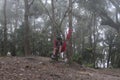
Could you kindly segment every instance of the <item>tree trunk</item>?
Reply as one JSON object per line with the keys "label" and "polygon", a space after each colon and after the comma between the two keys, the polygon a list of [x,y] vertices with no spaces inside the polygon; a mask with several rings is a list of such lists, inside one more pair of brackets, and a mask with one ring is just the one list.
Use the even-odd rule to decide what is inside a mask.
{"label": "tree trunk", "polygon": [[85,36],[84,35],[84,31],[83,33],[84,29],[82,26],[82,29],[80,30],[81,34],[80,32],[81,36],[81,54],[84,54],[85,43],[84,39],[85,40],[84,38]]}
{"label": "tree trunk", "polygon": [[28,21],[29,15],[29,7],[28,0],[24,0],[25,5],[25,9],[24,20],[24,48],[25,54],[26,56],[31,55],[30,41],[30,33],[29,20]]}
{"label": "tree trunk", "polygon": [[[71,63],[72,61],[73,52],[72,45],[72,34],[70,40],[68,40],[67,45],[67,51],[68,63]],[[69,11],[70,9],[69,14],[69,28],[72,29],[72,0],[69,0]]]}
{"label": "tree trunk", "polygon": [[[89,47],[91,50],[90,49],[89,54],[92,55],[93,48],[93,44],[92,40],[93,42],[92,38],[93,32],[92,28],[93,24],[92,26],[93,22],[92,23],[93,19],[93,16],[92,13],[89,17],[90,21],[88,23],[89,36],[88,37],[89,43]],[[93,61],[93,59],[90,58],[89,61],[90,65]],[[92,56],[90,56],[90,57],[91,57]]]}
{"label": "tree trunk", "polygon": [[36,24],[35,26],[36,22],[34,17],[34,26],[32,36],[32,55],[36,55],[35,46],[35,42],[36,40],[34,36],[35,32],[35,30]]}
{"label": "tree trunk", "polygon": [[54,0],[51,0],[52,10],[52,34],[53,32],[52,37],[53,39],[52,40],[53,42],[54,36],[55,32],[56,34],[55,25],[55,15],[54,8],[55,10],[54,4]]}
{"label": "tree trunk", "polygon": [[96,21],[95,23],[96,19],[96,16],[94,12],[93,14],[93,42],[94,40],[93,47],[93,65],[94,69],[96,65],[95,66],[96,58],[96,43],[97,45],[96,38],[96,33],[95,35],[96,31],[95,33],[96,29]]}
{"label": "tree trunk", "polygon": [[14,28],[13,41],[13,49],[11,54],[13,55],[11,56],[16,56],[16,42],[17,44],[16,39],[16,30],[18,26],[18,12],[19,0],[16,0],[16,5],[15,3],[16,8],[15,17],[15,24],[14,22],[15,28],[14,26],[15,30]]}
{"label": "tree trunk", "polygon": [[109,46],[109,50],[107,63],[107,69],[109,66],[109,64],[111,56],[111,51],[112,47],[110,42]]}
{"label": "tree trunk", "polygon": [[7,53],[7,49],[8,51],[7,46],[7,19],[6,12],[7,0],[4,0],[4,36],[3,47],[4,45],[3,50],[3,54],[1,55],[5,56]]}

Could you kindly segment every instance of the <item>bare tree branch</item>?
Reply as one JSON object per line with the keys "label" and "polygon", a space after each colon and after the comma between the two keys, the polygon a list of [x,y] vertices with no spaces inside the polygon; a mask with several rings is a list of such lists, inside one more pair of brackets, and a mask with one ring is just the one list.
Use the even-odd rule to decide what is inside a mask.
{"label": "bare tree branch", "polygon": [[[63,16],[63,17],[60,22],[59,27],[61,27],[63,22],[67,15],[67,12],[69,15],[70,9],[69,7],[68,7]],[[66,36],[63,34],[61,28],[60,31],[60,32],[63,36],[64,37]],[[76,0],[74,0],[72,3],[72,4],[75,3]]]}
{"label": "bare tree branch", "polygon": [[97,13],[99,14],[103,21],[102,24],[104,25],[108,25],[118,31],[116,32],[120,32],[119,31],[120,26],[119,28],[120,23],[115,23],[108,15],[108,14],[100,9],[99,8],[99,12],[97,9]]}
{"label": "bare tree branch", "polygon": [[33,0],[29,3],[28,7],[29,5],[29,9],[30,8],[32,4],[33,4],[35,0]]}
{"label": "bare tree branch", "polygon": [[120,14],[120,9],[119,4],[117,4],[114,0],[110,0],[110,1],[116,8],[119,12]]}
{"label": "bare tree branch", "polygon": [[54,22],[52,17],[49,12],[49,11],[46,7],[41,0],[39,0],[40,2],[47,12],[50,19],[53,23],[55,23],[56,26],[58,26],[58,24],[56,22]]}
{"label": "bare tree branch", "polygon": [[[67,9],[64,14],[60,22],[60,24],[56,23],[56,21],[53,21],[53,19],[51,15],[50,14],[50,13],[46,7],[41,0],[39,0],[40,2],[47,12],[50,19],[50,21],[51,19],[54,24],[55,22],[55,28],[56,26],[61,27],[64,20],[69,12],[70,12],[69,7],[67,7]],[[60,28],[60,33],[64,36],[61,29]],[[74,0],[72,3],[72,4],[76,2],[78,0]]]}

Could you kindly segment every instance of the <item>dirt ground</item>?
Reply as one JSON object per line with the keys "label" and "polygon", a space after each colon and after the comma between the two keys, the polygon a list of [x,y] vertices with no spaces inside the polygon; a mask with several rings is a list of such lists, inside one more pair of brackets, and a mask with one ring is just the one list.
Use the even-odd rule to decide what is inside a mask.
{"label": "dirt ground", "polygon": [[68,65],[63,62],[50,62],[52,61],[48,58],[40,57],[0,57],[0,80],[120,80],[120,69],[98,69],[84,68],[77,64],[75,64],[71,66]]}

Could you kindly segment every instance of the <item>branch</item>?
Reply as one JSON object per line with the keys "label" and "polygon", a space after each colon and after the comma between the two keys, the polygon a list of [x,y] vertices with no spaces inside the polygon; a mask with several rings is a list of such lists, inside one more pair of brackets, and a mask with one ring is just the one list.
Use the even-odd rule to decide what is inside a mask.
{"label": "branch", "polygon": [[100,15],[103,21],[104,21],[103,24],[108,25],[118,31],[119,29],[119,24],[120,26],[119,22],[118,24],[113,21],[107,14],[108,13],[106,13],[102,11],[101,11]]}
{"label": "branch", "polygon": [[109,1],[116,7],[116,8],[119,12],[120,14],[120,8],[118,4],[112,0]]}
{"label": "branch", "polygon": [[54,21],[48,10],[41,0],[39,0],[40,2],[47,12],[49,17],[52,21],[54,23],[55,23],[56,26],[59,25],[55,22]]}
{"label": "branch", "polygon": [[[64,14],[62,19],[59,25],[60,26],[61,26],[64,20],[67,15],[66,14],[70,12],[69,9],[71,8],[68,7]],[[71,3],[73,4],[76,0],[75,0]]]}
{"label": "branch", "polygon": [[[62,20],[60,22],[59,27],[61,27],[63,22],[67,15],[67,13],[71,12],[70,11],[70,8],[68,7],[63,16]],[[64,37],[66,36],[63,34],[61,28],[60,31],[60,32],[63,36]],[[76,0],[74,0],[72,3],[72,4],[75,3]]]}
{"label": "branch", "polygon": [[77,1],[78,0],[74,0],[72,3],[72,4]]}
{"label": "branch", "polygon": [[[59,26],[56,22],[57,21],[54,22],[53,19],[48,10],[41,0],[39,0],[40,2],[47,12],[49,17],[52,21],[54,23],[55,23],[55,25],[61,27],[62,24],[64,20],[67,15],[66,14],[70,12],[69,9],[69,7],[68,7],[63,16],[62,21],[61,19]],[[72,4],[76,2],[76,0],[74,0],[72,3]],[[60,29],[61,34],[62,32]],[[62,35],[63,35],[64,34],[62,34]]]}
{"label": "branch", "polygon": [[30,8],[32,4],[33,4],[35,0],[32,0],[30,4],[27,6]]}

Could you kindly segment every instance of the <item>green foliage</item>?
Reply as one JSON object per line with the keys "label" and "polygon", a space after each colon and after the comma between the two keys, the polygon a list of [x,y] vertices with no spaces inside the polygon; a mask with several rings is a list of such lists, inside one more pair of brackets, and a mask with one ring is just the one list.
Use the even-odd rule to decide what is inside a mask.
{"label": "green foliage", "polygon": [[85,48],[84,53],[82,53],[83,62],[86,63],[92,63],[93,61],[93,57],[92,48]]}
{"label": "green foliage", "polygon": [[84,64],[86,65],[84,66],[93,68],[94,64],[90,63],[92,64],[89,63]]}
{"label": "green foliage", "polygon": [[76,53],[75,53],[72,58],[72,60],[80,64],[82,64],[82,56],[80,54]]}
{"label": "green foliage", "polygon": [[92,52],[93,49],[90,47],[91,48],[86,48],[86,51],[91,52]]}
{"label": "green foliage", "polygon": [[22,49],[21,51],[16,51],[16,56],[22,56],[20,57],[25,56],[23,52],[22,53]]}

